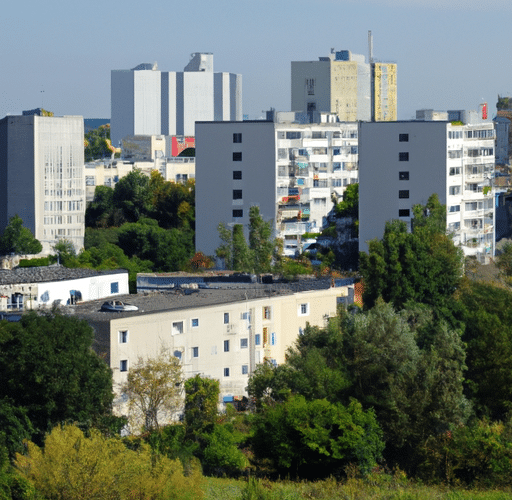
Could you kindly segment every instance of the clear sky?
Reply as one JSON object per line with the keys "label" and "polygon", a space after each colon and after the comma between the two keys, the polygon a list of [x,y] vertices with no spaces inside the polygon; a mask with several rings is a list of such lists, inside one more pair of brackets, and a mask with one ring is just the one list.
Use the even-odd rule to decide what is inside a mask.
{"label": "clear sky", "polygon": [[509,21],[512,17],[512,0],[185,0],[157,0],[145,2],[138,0],[92,0],[77,2],[73,0],[18,0],[3,4],[0,31],[0,117],[43,106],[58,115],[71,114],[92,118],[110,118],[110,70],[129,69],[142,62],[157,62],[161,71],[182,71],[192,52],[214,52],[214,70],[243,74],[243,112],[255,120],[271,107],[282,111],[290,109],[290,62],[313,60],[329,54],[331,48],[368,55],[368,29],[374,34],[374,59],[396,62],[398,66],[398,119],[411,119],[417,109],[476,109],[481,102],[488,101],[491,115],[495,113],[497,94],[512,96],[512,66],[509,55],[512,44]]}

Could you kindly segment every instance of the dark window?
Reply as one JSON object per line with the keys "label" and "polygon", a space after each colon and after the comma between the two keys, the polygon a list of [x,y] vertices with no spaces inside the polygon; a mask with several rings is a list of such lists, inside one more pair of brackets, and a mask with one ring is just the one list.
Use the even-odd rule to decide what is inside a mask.
{"label": "dark window", "polygon": [[111,292],[112,294],[117,293],[119,293],[119,283],[117,282],[112,282],[111,285]]}
{"label": "dark window", "polygon": [[261,345],[261,335],[259,334],[255,334],[255,345]]}
{"label": "dark window", "polygon": [[410,210],[408,209],[399,209],[399,217],[410,217]]}
{"label": "dark window", "polygon": [[404,199],[408,199],[409,197],[409,190],[399,190],[399,198]]}
{"label": "dark window", "polygon": [[233,133],[233,143],[242,143],[242,134],[240,133]]}
{"label": "dark window", "polygon": [[242,171],[233,171],[233,180],[241,180],[242,178]]}
{"label": "dark window", "polygon": [[307,105],[307,111],[309,112],[316,111],[316,103],[314,102],[308,102]]}
{"label": "dark window", "polygon": [[194,359],[195,358],[199,357],[199,347],[193,347],[192,349]]}
{"label": "dark window", "polygon": [[229,350],[229,340],[225,340],[224,343],[224,352],[229,352],[230,348]]}
{"label": "dark window", "polygon": [[242,152],[233,152],[233,161],[242,161]]}
{"label": "dark window", "polygon": [[234,209],[233,212],[233,218],[239,218],[243,217],[243,210],[241,209]]}
{"label": "dark window", "polygon": [[409,153],[407,152],[399,152],[399,161],[409,161]]}
{"label": "dark window", "polygon": [[237,189],[233,190],[233,199],[242,199],[242,190],[240,189]]}
{"label": "dark window", "polygon": [[405,134],[405,133],[403,134],[399,134],[399,142],[408,142],[409,140],[409,134]]}
{"label": "dark window", "polygon": [[403,171],[399,172],[399,180],[409,180],[409,172],[407,171]]}
{"label": "dark window", "polygon": [[247,338],[244,338],[240,339],[240,347],[243,348],[247,348],[248,346],[248,340]]}
{"label": "dark window", "polygon": [[242,365],[242,374],[244,375],[248,374],[248,365]]}
{"label": "dark window", "polygon": [[229,313],[224,313],[224,324],[228,324],[229,322]]}
{"label": "dark window", "polygon": [[121,360],[120,363],[120,370],[121,372],[125,372],[128,371],[128,360]]}
{"label": "dark window", "polygon": [[230,369],[228,368],[224,368],[224,375],[225,377],[229,377],[230,375]]}

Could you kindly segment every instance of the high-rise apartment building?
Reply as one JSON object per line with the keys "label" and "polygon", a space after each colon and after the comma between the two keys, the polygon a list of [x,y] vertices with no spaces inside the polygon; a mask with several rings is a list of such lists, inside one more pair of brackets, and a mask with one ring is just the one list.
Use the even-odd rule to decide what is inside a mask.
{"label": "high-rise apartment building", "polygon": [[326,222],[327,215],[333,206],[332,196],[341,197],[347,185],[358,181],[358,152],[357,123],[328,121],[332,116],[326,116],[323,123],[305,123],[307,116],[290,112],[276,114],[273,121],[215,122],[197,122],[196,127],[196,249],[212,256],[221,242],[217,230],[218,224],[222,222],[229,226],[241,224],[248,228],[250,206],[257,205],[264,220],[273,220],[275,235],[283,239],[285,255],[294,255],[301,250],[302,235],[307,232],[320,232]]}
{"label": "high-rise apartment building", "polygon": [[372,62],[366,64],[364,55],[354,54],[347,50],[337,51],[333,49],[331,54],[327,57],[320,57],[318,61],[291,62],[291,111],[314,111],[336,113],[341,121],[395,121],[397,117],[397,86],[396,63]]}
{"label": "high-rise apartment building", "polygon": [[495,131],[493,123],[476,119],[476,114],[455,111],[441,113],[424,110],[417,113],[417,120],[389,123],[359,123],[359,250],[368,251],[368,241],[374,238],[382,238],[386,221],[398,218],[410,225],[413,205],[426,203],[430,195],[436,193],[447,209],[447,232],[452,235],[454,243],[462,248],[465,255],[472,255],[485,264],[494,254],[495,230],[495,207],[492,183],[495,165],[494,148]]}
{"label": "high-rise apartment building", "polygon": [[112,143],[117,146],[124,137],[138,135],[165,135],[194,136],[195,121],[232,120],[242,120],[242,78],[241,74],[223,73],[213,73],[213,53],[194,53],[183,72],[161,72],[156,64],[141,64],[130,70],[112,70],[111,75],[111,131]]}
{"label": "high-rise apartment building", "polygon": [[84,155],[84,133],[83,118],[79,116],[54,117],[34,115],[28,116],[8,116],[0,120],[0,233],[4,230],[10,218],[17,214],[21,217],[25,225],[43,245],[43,252],[50,252],[59,239],[65,239],[71,242],[77,251],[83,248],[84,238],[85,194]]}

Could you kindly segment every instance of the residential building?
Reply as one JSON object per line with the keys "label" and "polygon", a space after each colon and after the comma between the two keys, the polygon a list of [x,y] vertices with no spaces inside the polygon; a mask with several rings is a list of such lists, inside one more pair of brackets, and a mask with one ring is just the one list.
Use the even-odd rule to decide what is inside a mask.
{"label": "residential building", "polygon": [[436,115],[439,120],[429,121],[436,114],[423,110],[417,113],[418,120],[389,123],[359,123],[359,165],[360,169],[359,206],[359,251],[368,251],[368,240],[382,237],[386,221],[393,219],[403,220],[410,227],[412,215],[412,207],[416,204],[425,204],[431,194],[436,193],[447,209],[447,232],[452,235],[454,243],[462,248],[465,255],[472,255],[485,264],[494,254],[495,231],[494,200],[492,183],[494,175],[494,149],[495,131],[493,122],[482,122],[474,113],[453,111]]}
{"label": "residential building", "polygon": [[320,232],[326,222],[326,217],[333,206],[333,195],[336,200],[341,197],[347,185],[358,181],[358,150],[357,123],[334,122],[334,116],[326,114],[318,117],[319,123],[306,123],[307,114],[291,113],[275,113],[272,121],[212,122],[197,122],[196,130],[196,250],[212,256],[221,242],[217,230],[218,224],[222,222],[228,225],[241,224],[248,228],[250,206],[257,205],[264,220],[273,220],[276,237],[284,238],[286,255],[294,255],[301,249],[301,236],[307,232]]}
{"label": "residential building", "polygon": [[183,72],[161,72],[156,63],[152,64],[143,63],[130,70],[111,70],[111,134],[112,142],[116,147],[125,136],[144,135],[170,135],[193,136],[195,123],[199,120],[242,120],[242,78],[241,74],[223,73],[213,73],[213,53],[194,53]]}
{"label": "residential building", "polygon": [[496,133],[496,150],[495,154],[496,158],[496,163],[499,165],[507,165],[510,163],[509,156],[510,125],[510,119],[502,116],[498,116],[494,118]]}
{"label": "residential building", "polygon": [[309,112],[314,111],[336,113],[341,121],[395,121],[397,117],[397,67],[395,63],[374,62],[366,63],[364,55],[354,54],[347,50],[337,51],[333,48],[330,55],[326,57],[320,57],[318,61],[292,61],[291,66],[291,110]]}
{"label": "residential building", "polygon": [[236,287],[200,289],[198,293],[183,295],[170,292],[129,296],[129,302],[139,308],[139,312],[98,313],[99,304],[94,302],[77,306],[73,315],[86,319],[96,330],[95,348],[111,367],[116,395],[116,410],[121,413],[125,410],[120,388],[125,381],[130,370],[139,360],[156,356],[163,348],[181,360],[184,379],[199,375],[219,380],[221,400],[227,402],[247,395],[247,381],[258,365],[266,360],[275,364],[284,363],[286,351],[303,331],[307,324],[324,327],[330,317],[336,316],[337,297],[348,295],[348,287],[331,287],[329,279],[319,283],[314,280],[297,291],[297,286],[250,284]]}
{"label": "residential building", "polygon": [[0,120],[0,233],[5,229],[10,218],[17,214],[21,217],[25,225],[42,244],[44,253],[50,253],[54,245],[62,238],[71,242],[77,252],[83,248],[84,240],[85,192],[84,157],[84,133],[83,118],[79,116],[42,116],[36,113],[31,115],[19,116],[8,116]]}

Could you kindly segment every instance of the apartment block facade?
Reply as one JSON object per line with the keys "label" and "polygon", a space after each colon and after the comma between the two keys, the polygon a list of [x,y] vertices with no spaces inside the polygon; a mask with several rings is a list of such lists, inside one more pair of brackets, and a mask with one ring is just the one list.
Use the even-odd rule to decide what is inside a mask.
{"label": "apartment block facade", "polygon": [[495,240],[495,206],[493,192],[493,183],[495,164],[494,149],[495,131],[493,122],[462,121],[466,115],[456,112],[448,112],[441,116],[445,121],[429,121],[429,113],[418,113],[424,120],[387,123],[359,123],[359,164],[360,170],[359,207],[359,249],[367,252],[369,240],[382,237],[386,221],[394,219],[404,220],[410,227],[413,205],[426,203],[431,194],[437,193],[440,201],[447,209],[447,232],[452,235],[454,243],[462,248],[466,256],[475,256],[481,263],[487,263],[494,254]]}
{"label": "apartment block facade", "polygon": [[77,252],[84,246],[85,190],[84,157],[84,133],[83,118],[79,116],[54,117],[34,115],[23,116],[8,116],[0,120],[0,233],[4,230],[10,218],[16,214],[21,217],[25,225],[41,243],[45,253],[51,252],[54,245],[61,239],[66,239],[72,243]]}
{"label": "apartment block facade", "polygon": [[358,136],[357,123],[328,121],[334,117],[326,115],[323,123],[298,123],[300,116],[294,113],[278,113],[273,121],[211,122],[197,122],[196,130],[196,249],[212,256],[220,243],[217,226],[222,222],[228,225],[241,224],[248,228],[250,206],[257,205],[264,220],[273,220],[276,236],[284,240],[286,255],[295,255],[301,248],[301,236],[307,232],[320,232],[333,205],[333,194],[336,200],[341,197],[347,185],[358,182]]}
{"label": "apartment block facade", "polygon": [[161,72],[156,64],[141,64],[130,70],[111,70],[111,134],[112,142],[116,147],[124,137],[139,135],[170,135],[193,136],[196,120],[242,120],[242,78],[241,74],[223,73],[213,73],[213,53],[194,53],[183,72]]}
{"label": "apartment block facade", "polygon": [[291,66],[291,111],[314,112],[312,111],[336,113],[341,121],[395,121],[397,117],[397,65],[393,63],[374,62],[366,63],[364,55],[354,54],[347,50],[337,51],[333,49],[331,54],[327,57],[320,57],[318,61],[292,61]]}

